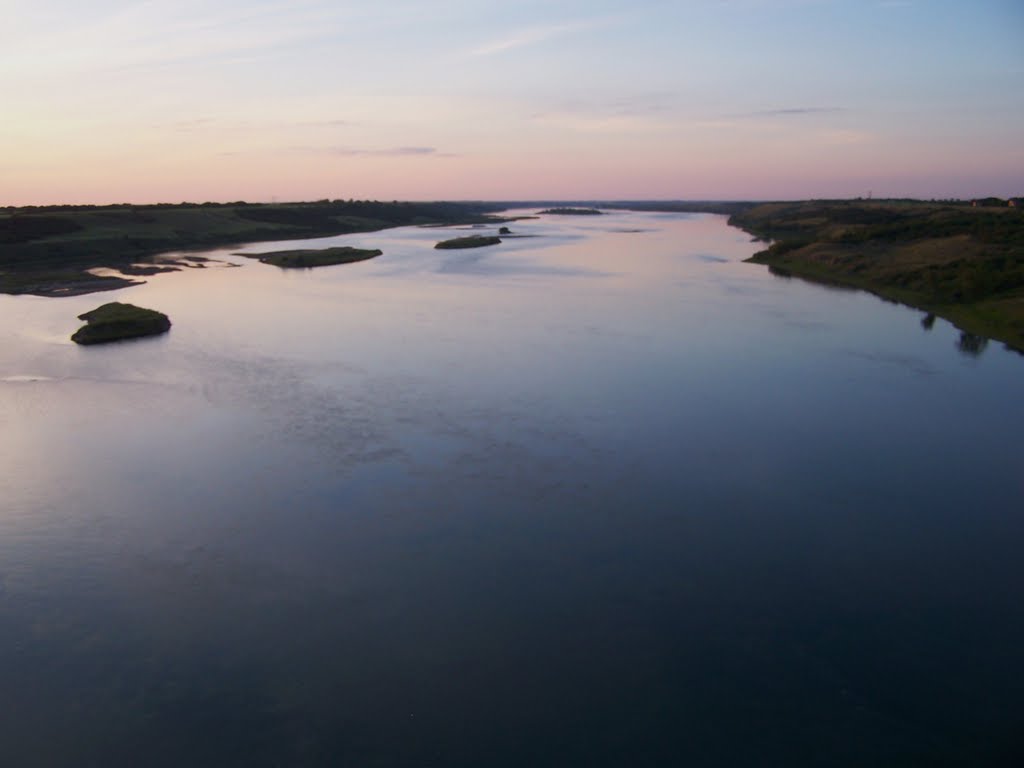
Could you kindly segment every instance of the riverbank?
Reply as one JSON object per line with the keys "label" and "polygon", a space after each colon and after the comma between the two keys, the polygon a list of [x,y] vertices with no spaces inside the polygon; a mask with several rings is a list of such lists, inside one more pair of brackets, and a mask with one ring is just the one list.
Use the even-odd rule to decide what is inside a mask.
{"label": "riverbank", "polygon": [[[149,269],[177,269],[195,265],[184,259],[160,256],[175,251],[205,249],[262,241],[315,238],[413,225],[447,225],[497,221],[487,215],[501,209],[501,205],[482,203],[422,203],[326,200],[312,203],[263,204],[233,203],[29,207],[0,209],[0,293],[67,296],[128,287],[141,281],[128,278]],[[120,276],[96,272],[116,269]]]}
{"label": "riverbank", "polygon": [[1019,208],[989,207],[910,201],[809,201],[760,204],[731,215],[730,223],[772,244],[747,260],[769,266],[776,274],[865,290],[888,300],[899,302],[949,320],[966,333],[996,339],[1024,353],[1024,213]]}

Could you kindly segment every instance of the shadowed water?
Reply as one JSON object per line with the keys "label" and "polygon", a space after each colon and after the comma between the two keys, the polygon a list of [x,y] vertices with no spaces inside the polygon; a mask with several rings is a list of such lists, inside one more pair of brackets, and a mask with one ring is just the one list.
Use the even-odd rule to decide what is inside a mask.
{"label": "shadowed water", "polygon": [[[619,213],[598,217],[548,217],[509,224],[521,237],[477,251],[436,251],[432,245],[463,230],[408,228],[311,242],[383,249],[372,262],[288,272],[219,250],[206,255],[236,264],[155,276],[146,285],[112,293],[60,299],[0,296],[0,753],[9,765],[114,766],[1018,765],[1024,758],[1024,608],[1024,435],[1024,358],[901,306],[774,276],[742,261],[757,247],[720,217]],[[167,336],[91,349],[70,344],[76,315],[114,299],[165,311],[175,324]],[[256,252],[304,247],[295,241],[232,249]]]}

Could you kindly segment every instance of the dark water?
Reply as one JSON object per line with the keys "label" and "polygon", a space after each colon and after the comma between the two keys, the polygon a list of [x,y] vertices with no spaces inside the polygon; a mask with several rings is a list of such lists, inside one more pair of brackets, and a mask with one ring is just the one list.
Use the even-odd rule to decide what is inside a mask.
{"label": "dark water", "polygon": [[[740,261],[756,248],[717,216],[619,215],[516,222],[513,231],[539,235],[468,253],[432,250],[450,231],[408,229],[331,240],[384,249],[375,261],[296,274],[218,253],[244,269],[210,268],[161,276],[128,291],[58,300],[0,296],[0,763],[13,766],[446,766],[605,765],[1014,766],[1024,764],[1024,358],[872,297],[783,279]],[[67,343],[76,315],[115,297],[168,312],[175,327],[162,338],[87,350]]]}

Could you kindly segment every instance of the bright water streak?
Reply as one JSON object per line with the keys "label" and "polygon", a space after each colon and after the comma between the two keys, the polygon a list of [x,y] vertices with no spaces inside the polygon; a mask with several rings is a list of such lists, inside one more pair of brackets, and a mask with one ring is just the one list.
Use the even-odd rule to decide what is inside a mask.
{"label": "bright water streak", "polygon": [[[957,351],[958,332],[941,321],[926,332],[915,312],[871,297],[780,279],[741,261],[757,247],[718,217],[620,213],[588,218],[546,217],[510,225],[526,237],[476,251],[435,251],[432,243],[460,232],[409,228],[319,241],[382,248],[384,256],[360,264],[287,272],[221,251],[223,263],[162,276],[121,292],[60,299],[0,296],[0,742],[10,765],[437,765],[813,765],[1010,764],[1022,755],[1022,704],[1024,477],[1024,358],[991,344],[979,357]],[[166,311],[175,325],[164,338],[82,349],[68,342],[78,314],[115,298]],[[292,242],[234,249],[255,252],[303,246]]]}

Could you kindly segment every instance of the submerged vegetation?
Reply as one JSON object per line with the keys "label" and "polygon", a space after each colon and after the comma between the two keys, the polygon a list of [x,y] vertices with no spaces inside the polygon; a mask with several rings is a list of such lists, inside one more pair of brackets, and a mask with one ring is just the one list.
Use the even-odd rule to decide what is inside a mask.
{"label": "submerged vegetation", "polygon": [[169,251],[206,248],[266,240],[302,239],[380,230],[393,226],[493,222],[486,214],[501,209],[501,205],[480,203],[419,203],[342,200],[324,200],[308,203],[265,204],[231,203],[83,206],[0,208],[0,293],[58,296],[135,286],[139,282],[116,276],[100,276],[89,270],[108,267],[129,275],[135,263]]}
{"label": "submerged vegetation", "polygon": [[347,246],[322,249],[307,249],[279,251],[257,254],[243,253],[239,255],[255,258],[262,262],[282,268],[309,268],[351,263],[367,260],[381,255],[382,251],[378,249],[362,249]]}
{"label": "submerged vegetation", "polygon": [[777,273],[867,290],[887,299],[901,302],[948,319],[968,334],[992,337],[1024,352],[1024,211],[1017,207],[973,207],[967,204],[861,200],[855,201],[817,201],[761,204],[732,215],[729,222],[772,244],[749,259],[769,266]]}
{"label": "submerged vegetation", "polygon": [[435,246],[436,249],[462,249],[482,247],[500,244],[502,242],[499,236],[491,236],[473,235],[471,236],[460,237],[439,242]]}
{"label": "submerged vegetation", "polygon": [[161,312],[124,303],[111,302],[78,316],[79,320],[83,320],[87,323],[72,335],[71,340],[82,345],[91,345],[166,333],[171,325],[169,318]]}

